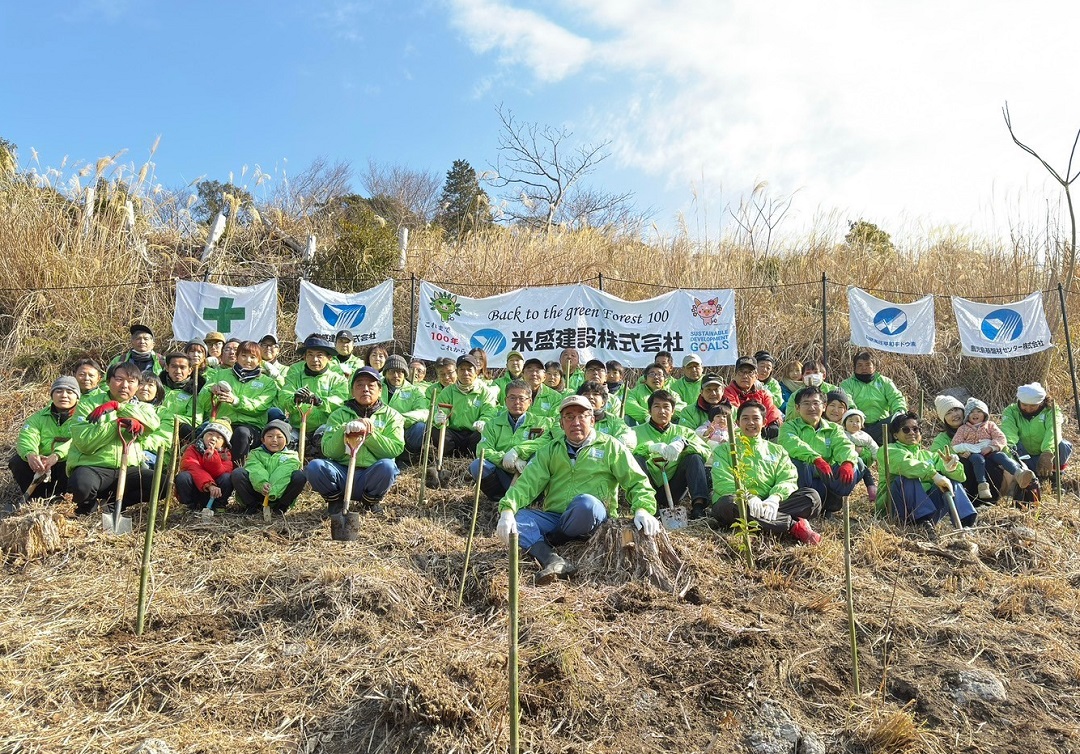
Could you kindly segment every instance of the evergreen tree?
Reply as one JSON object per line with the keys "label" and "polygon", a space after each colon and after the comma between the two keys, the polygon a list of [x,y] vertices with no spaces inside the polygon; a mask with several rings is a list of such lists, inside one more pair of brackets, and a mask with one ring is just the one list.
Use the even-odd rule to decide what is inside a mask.
{"label": "evergreen tree", "polygon": [[447,174],[440,198],[440,208],[436,221],[446,232],[448,238],[457,240],[468,234],[493,225],[493,215],[490,200],[487,194],[480,186],[478,174],[466,160],[455,160]]}

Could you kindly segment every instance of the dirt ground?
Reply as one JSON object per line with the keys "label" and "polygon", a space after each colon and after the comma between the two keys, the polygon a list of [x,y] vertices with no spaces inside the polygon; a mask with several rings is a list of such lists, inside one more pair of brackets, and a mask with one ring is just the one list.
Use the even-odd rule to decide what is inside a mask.
{"label": "dirt ground", "polygon": [[[854,503],[853,562],[861,695],[853,693],[840,523],[822,521],[823,544],[810,548],[764,536],[754,537],[755,568],[745,567],[730,535],[696,524],[669,537],[684,566],[681,598],[600,562],[579,543],[562,549],[586,567],[570,581],[535,587],[535,563],[521,562],[520,645],[522,751],[539,753],[664,752],[943,752],[1057,754],[1080,751],[1080,536],[1075,494],[1026,512],[1002,504],[981,511],[979,527],[962,537],[942,522],[935,539],[871,517],[865,498]],[[365,515],[358,542],[332,542],[318,499],[306,492],[296,510],[271,522],[228,512],[207,522],[176,509],[155,541],[148,631],[135,636],[136,597],[145,523],[136,510],[134,536],[103,536],[99,517],[79,520],[56,552],[29,562],[9,556],[0,578],[0,752],[129,752],[149,739],[161,739],[173,752],[420,752],[440,754],[506,751],[508,743],[508,557],[491,534],[497,515],[493,502],[481,501],[476,540],[458,607],[473,500],[459,467],[455,489],[429,492],[424,510],[417,507],[418,475],[403,473],[381,515]],[[983,698],[965,691],[972,676],[999,680]],[[779,714],[781,738],[769,737]]]}

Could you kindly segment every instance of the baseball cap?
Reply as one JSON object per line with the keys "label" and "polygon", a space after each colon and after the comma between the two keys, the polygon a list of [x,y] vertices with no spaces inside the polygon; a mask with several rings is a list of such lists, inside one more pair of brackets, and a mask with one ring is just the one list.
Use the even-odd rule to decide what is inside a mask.
{"label": "baseball cap", "polygon": [[533,357],[528,359],[524,362],[523,368],[527,368],[530,366],[534,365],[540,368],[540,369],[544,369],[544,365],[542,361],[537,358]]}
{"label": "baseball cap", "polygon": [[735,371],[739,371],[744,368],[750,368],[756,371],[757,369],[757,361],[753,358],[744,356],[737,359],[735,366]]}
{"label": "baseball cap", "polygon": [[348,329],[344,329],[337,332],[335,336],[335,340],[346,339],[353,340],[354,337],[352,332]]}
{"label": "baseball cap", "polygon": [[355,383],[360,376],[365,376],[377,382],[381,381],[381,376],[379,372],[372,367],[368,366],[365,366],[353,372],[352,378],[350,384]]}
{"label": "baseball cap", "polygon": [[585,368],[588,369],[597,368],[606,370],[606,365],[604,361],[595,358],[591,359],[585,364]]}
{"label": "baseball cap", "polygon": [[583,396],[577,395],[574,395],[564,398],[560,405],[560,413],[570,407],[577,406],[591,412],[593,408],[591,401]]}
{"label": "baseball cap", "polygon": [[696,363],[699,365],[703,365],[702,359],[696,354],[690,354],[683,358],[682,367],[685,368],[692,363]]}
{"label": "baseball cap", "polygon": [[479,369],[479,362],[475,357],[469,354],[465,354],[458,357],[455,365],[460,366],[463,364],[470,364],[475,369]]}
{"label": "baseball cap", "polygon": [[711,373],[703,376],[701,381],[702,387],[711,384],[723,385],[724,383],[722,379],[717,374]]}
{"label": "baseball cap", "polygon": [[277,345],[278,341],[276,337],[271,334],[267,334],[262,337],[259,342],[260,345],[269,344]]}
{"label": "baseball cap", "polygon": [[140,333],[144,333],[148,334],[152,337],[154,337],[151,329],[147,326],[143,324],[137,323],[129,327],[129,332],[132,336],[136,335]]}
{"label": "baseball cap", "polygon": [[204,339],[206,343],[217,342],[225,343],[225,336],[221,332],[217,331],[213,331],[208,333]]}
{"label": "baseball cap", "polygon": [[758,362],[766,361],[775,364],[775,359],[768,351],[764,350],[760,350],[754,354],[754,359]]}
{"label": "baseball cap", "polygon": [[507,354],[506,360],[508,360],[514,357],[520,358],[524,359],[523,355],[518,351],[512,351]]}

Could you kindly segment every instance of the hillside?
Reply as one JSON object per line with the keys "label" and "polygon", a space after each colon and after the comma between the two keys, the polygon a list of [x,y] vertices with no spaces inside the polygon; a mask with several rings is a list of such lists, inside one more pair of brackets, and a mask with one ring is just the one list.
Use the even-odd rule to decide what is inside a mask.
{"label": "hillside", "polygon": [[[938,542],[873,519],[860,499],[854,529],[855,590],[863,695],[851,696],[840,524],[822,523],[825,539],[816,549],[756,538],[757,568],[748,573],[726,536],[698,524],[670,537],[692,580],[683,600],[593,563],[570,582],[532,586],[533,564],[522,563],[521,618],[522,750],[534,752],[1028,752],[1080,752],[1080,624],[1076,622],[1080,568],[1077,498],[1072,495],[1032,512],[999,507],[985,511],[980,527],[961,539],[941,524]],[[143,637],[133,635],[141,537],[106,538],[95,519],[77,521],[61,550],[29,564],[9,558],[0,578],[0,709],[0,752],[132,751],[149,739],[161,739],[172,752],[504,752],[507,745],[507,562],[505,550],[492,536],[495,506],[482,500],[478,534],[460,609],[456,605],[472,508],[471,489],[430,492],[425,510],[417,509],[417,476],[403,474],[382,516],[367,516],[357,543],[335,543],[310,491],[295,512],[270,524],[240,515],[217,516],[208,524],[177,510],[156,541],[149,629]],[[566,548],[578,560],[584,547]]]}

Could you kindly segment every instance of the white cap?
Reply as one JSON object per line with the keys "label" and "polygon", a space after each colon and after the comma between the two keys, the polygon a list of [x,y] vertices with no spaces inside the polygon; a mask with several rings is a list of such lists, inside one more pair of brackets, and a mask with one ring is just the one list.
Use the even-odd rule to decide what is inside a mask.
{"label": "white cap", "polygon": [[593,408],[591,401],[583,396],[577,395],[573,395],[565,398],[560,405],[560,413],[566,409],[573,406],[581,407],[591,412]]}
{"label": "white cap", "polygon": [[1030,404],[1039,404],[1046,399],[1047,393],[1044,387],[1038,382],[1034,382],[1026,385],[1019,386],[1017,390],[1017,398],[1020,402]]}
{"label": "white cap", "polygon": [[682,367],[685,368],[692,363],[696,363],[701,366],[703,363],[702,359],[696,354],[690,354],[683,358]]}

